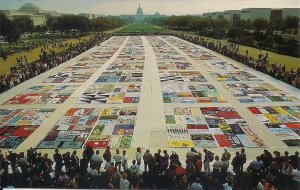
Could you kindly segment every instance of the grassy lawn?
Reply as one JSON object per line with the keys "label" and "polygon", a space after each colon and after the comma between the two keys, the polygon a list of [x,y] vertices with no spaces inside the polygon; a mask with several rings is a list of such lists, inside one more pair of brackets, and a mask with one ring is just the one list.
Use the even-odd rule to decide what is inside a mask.
{"label": "grassy lawn", "polygon": [[[18,68],[18,65],[15,58],[26,55],[27,58],[29,63],[31,63],[36,61],[39,59],[39,55],[41,50],[41,48],[39,47],[34,49],[30,52],[24,52],[16,53],[11,56],[9,56],[4,62],[3,58],[0,58],[0,74],[2,74],[6,73],[6,74],[10,73],[10,67],[13,66],[17,66]],[[71,43],[75,44],[78,43],[78,39],[73,38],[68,40],[63,41],[63,43]],[[57,48],[52,49],[57,53],[64,51],[64,48],[55,47]],[[89,39],[90,37],[91,36],[87,36],[85,37],[81,37],[81,39]]]}
{"label": "grassy lawn", "polygon": [[164,32],[165,30],[157,26],[155,26],[147,24],[131,24],[117,31],[119,33],[125,33],[129,32],[127,33],[142,32],[147,32],[151,33],[152,32]]}
{"label": "grassy lawn", "polygon": [[[285,65],[286,69],[286,71],[290,71],[293,67],[295,72],[300,66],[300,58],[284,55],[268,51],[262,50],[262,52],[264,55],[267,51],[269,55],[269,60],[271,64],[274,63],[281,64],[282,66]],[[239,48],[240,52],[242,55],[246,55],[246,51],[248,48],[248,55],[253,57],[253,58],[257,59],[259,54],[259,49],[247,46],[240,45]],[[213,42],[220,41],[221,41],[222,45],[230,43],[226,40],[222,40],[211,38],[205,37],[201,36],[209,41],[215,41]],[[195,37],[195,34],[191,32],[187,33],[190,35],[194,35]]]}

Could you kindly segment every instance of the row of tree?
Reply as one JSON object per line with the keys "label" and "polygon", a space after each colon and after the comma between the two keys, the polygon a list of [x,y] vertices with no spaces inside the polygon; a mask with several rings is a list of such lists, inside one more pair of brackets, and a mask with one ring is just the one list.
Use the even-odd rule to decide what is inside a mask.
{"label": "row of tree", "polygon": [[54,32],[58,31],[62,33],[66,33],[69,34],[70,32],[77,33],[92,31],[103,31],[108,30],[122,26],[123,22],[120,20],[115,18],[111,18],[101,17],[89,20],[88,18],[82,16],[74,15],[64,15],[60,17],[49,17],[47,20],[46,25],[39,25],[35,27],[32,20],[28,17],[18,17],[11,20],[6,17],[6,15],[0,12],[0,34],[10,43],[17,42],[22,34],[28,32],[37,32],[39,33],[49,31]]}
{"label": "row of tree", "polygon": [[239,27],[246,31],[250,31],[251,30],[259,33],[266,30],[274,32],[274,31],[289,32],[294,28],[296,33],[298,32],[297,30],[299,27],[299,18],[294,16],[288,16],[284,19],[281,17],[274,19],[270,20],[270,22],[263,18],[258,18],[252,21],[250,20],[236,20],[232,23],[230,23],[226,20],[221,18],[222,19],[214,19],[203,18],[192,16],[172,16],[168,18],[163,18],[159,20],[155,19],[152,22],[156,24],[167,26],[168,28],[180,30],[198,30],[196,31],[203,30],[209,28],[220,28],[229,29],[235,27]]}
{"label": "row of tree", "polygon": [[262,18],[258,18],[253,20],[235,20],[231,23],[224,19],[211,19],[192,16],[173,16],[166,18],[155,19],[150,22],[173,30],[193,31],[200,35],[219,39],[226,38],[230,41],[236,43],[277,52],[283,54],[300,57],[299,53],[300,51],[299,46],[299,42],[290,35],[281,35],[284,33],[290,33],[298,34],[299,24],[299,18],[294,16],[287,16],[285,19],[281,18],[274,19],[268,22],[268,21]]}
{"label": "row of tree", "polygon": [[74,15],[63,15],[65,16],[57,17],[50,17],[47,21],[46,25],[50,31],[57,31],[69,33],[71,31],[87,32],[88,31],[103,31],[108,30],[119,27],[123,25],[123,23],[121,20],[113,18],[100,17],[89,20],[88,18],[82,16]]}

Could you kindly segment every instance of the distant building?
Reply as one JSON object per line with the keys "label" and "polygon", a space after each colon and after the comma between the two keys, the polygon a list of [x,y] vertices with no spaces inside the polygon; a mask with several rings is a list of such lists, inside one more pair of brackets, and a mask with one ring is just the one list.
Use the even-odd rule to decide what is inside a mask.
{"label": "distant building", "polygon": [[256,19],[258,18],[262,18],[268,21],[270,20],[271,10],[271,8],[245,8],[247,9],[242,9],[241,11],[241,15],[240,19],[245,20],[246,20],[250,19],[251,21]]}
{"label": "distant building", "polygon": [[203,17],[208,19],[212,19],[212,13],[203,13]]}
{"label": "distant building", "polygon": [[42,10],[37,6],[34,4],[30,3],[26,3],[18,10],[1,10],[7,17],[8,19],[12,20],[18,17],[28,17],[33,20],[33,22],[34,26],[41,25],[45,25],[47,20],[49,16],[60,16],[60,14],[54,11],[48,11]]}
{"label": "distant building", "polygon": [[228,21],[228,22],[232,24],[233,23],[237,23],[240,19],[241,15],[241,11],[239,10],[228,10],[224,12],[224,19]]}
{"label": "distant building", "polygon": [[246,9],[238,10],[227,10],[223,12],[202,13],[204,18],[213,19],[218,19],[223,18],[229,22],[230,23],[235,23],[239,21],[240,20],[248,20],[248,19],[252,21],[258,18],[262,18],[268,21],[276,20],[276,18],[281,18],[285,19],[288,16],[295,16],[299,18],[300,18],[300,8],[283,8],[279,9],[263,8],[244,8]]}
{"label": "distant building", "polygon": [[77,15],[85,17],[89,19],[100,18],[98,17],[103,17],[104,15],[99,14],[87,13],[80,13]]}
{"label": "distant building", "polygon": [[159,12],[158,11],[153,15],[159,17],[161,16]]}
{"label": "distant building", "polygon": [[282,8],[282,18],[286,18],[288,16],[295,16],[299,18],[300,18],[300,8]]}
{"label": "distant building", "polygon": [[212,18],[210,18],[214,20],[217,19],[223,19],[224,17],[224,12],[212,12],[211,14]]}

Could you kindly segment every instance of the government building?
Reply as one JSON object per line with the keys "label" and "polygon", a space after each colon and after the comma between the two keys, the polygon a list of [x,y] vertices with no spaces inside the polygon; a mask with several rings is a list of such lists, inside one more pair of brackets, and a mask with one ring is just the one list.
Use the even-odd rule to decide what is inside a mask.
{"label": "government building", "polygon": [[214,20],[217,19],[224,19],[228,21],[230,23],[235,23],[236,21],[243,20],[250,20],[252,21],[258,18],[262,18],[268,21],[268,22],[280,17],[284,19],[288,16],[295,16],[299,18],[300,18],[300,8],[283,8],[279,9],[263,8],[244,8],[246,9],[236,10],[228,10],[221,12],[217,12],[205,13],[204,12],[203,17]]}
{"label": "government building", "polygon": [[60,14],[55,11],[49,11],[43,10],[34,4],[32,3],[26,3],[18,10],[0,10],[2,12],[6,15],[8,19],[12,20],[18,17],[28,17],[33,20],[33,22],[34,26],[41,25],[45,25],[48,18],[48,17],[53,16],[61,16]]}

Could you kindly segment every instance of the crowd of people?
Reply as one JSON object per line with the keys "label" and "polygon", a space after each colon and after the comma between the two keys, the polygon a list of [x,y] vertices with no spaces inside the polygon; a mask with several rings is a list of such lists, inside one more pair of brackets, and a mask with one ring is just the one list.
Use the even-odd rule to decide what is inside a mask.
{"label": "crowd of people", "polygon": [[222,189],[227,190],[234,189],[253,189],[264,190],[287,189],[295,190],[300,187],[300,164],[299,151],[292,155],[285,151],[283,155],[277,151],[271,152],[264,150],[262,154],[257,156],[255,161],[247,162],[247,155],[245,149],[238,150],[233,156],[225,147],[222,155],[217,155],[206,149],[198,151],[192,147],[186,154],[185,158],[179,158],[179,155],[173,150],[170,155],[166,150],[159,150],[153,154],[148,149],[143,152],[139,146],[135,153],[134,159],[130,162],[128,158],[126,150],[121,151],[117,149],[114,151],[107,147],[106,150],[95,150],[91,147],[87,146],[84,150],[81,158],[79,158],[75,149],[72,153],[68,152],[61,154],[59,149],[56,149],[54,154],[50,156],[46,152],[43,156],[37,149],[30,148],[26,154],[22,152],[18,154],[10,150],[5,154],[0,151],[0,170],[2,187],[52,188],[93,188],[116,189],[168,189],[215,190]]}
{"label": "crowd of people", "polygon": [[[111,36],[107,34],[103,34],[101,35],[94,35],[90,40],[83,39],[79,39],[79,42],[75,44],[72,43],[68,44],[56,43],[51,45],[43,46],[41,49],[39,57],[40,59],[35,63],[29,64],[26,56],[16,57],[16,63],[18,63],[18,66],[11,66],[9,74],[0,74],[0,93],[2,93],[25,81],[42,73],[74,57],[96,45],[104,41]],[[53,50],[56,46],[65,47],[65,51],[61,53],[57,53]]]}
{"label": "crowd of people", "polygon": [[[50,40],[46,39],[44,45],[40,45],[36,42],[32,41],[28,42],[28,41],[23,42],[22,46],[18,47],[13,47],[8,50],[9,51],[4,51],[2,46],[0,42],[0,58],[2,57],[4,61],[11,55],[15,53],[24,52],[30,52],[34,50],[36,48],[40,47],[49,46],[50,44]],[[56,39],[55,42],[56,44]]]}
{"label": "crowd of people", "polygon": [[296,68],[292,68],[290,71],[286,71],[285,65],[274,63],[269,63],[269,57],[268,52],[264,54],[260,51],[256,59],[248,54],[248,50],[246,50],[245,55],[242,55],[239,49],[239,45],[231,43],[227,44],[222,44],[221,41],[213,41],[215,40],[210,41],[206,38],[187,35],[180,33],[175,33],[174,35],[191,42],[200,45],[217,52],[233,59],[237,61],[247,65],[252,68],[265,73],[277,79],[285,82],[298,88],[300,88],[300,67]]}

